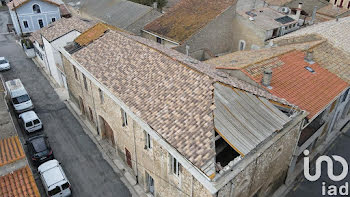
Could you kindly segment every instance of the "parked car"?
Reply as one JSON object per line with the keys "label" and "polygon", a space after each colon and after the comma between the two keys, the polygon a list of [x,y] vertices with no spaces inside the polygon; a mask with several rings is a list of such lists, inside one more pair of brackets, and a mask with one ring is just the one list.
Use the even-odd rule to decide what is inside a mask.
{"label": "parked car", "polygon": [[15,110],[15,112],[19,114],[20,113],[34,109],[34,106],[29,95],[28,94],[21,81],[19,80],[21,79],[13,79],[15,80],[6,81],[6,87],[12,104]]}
{"label": "parked car", "polygon": [[28,134],[43,129],[43,126],[41,121],[35,112],[31,110],[32,111],[28,111],[21,114],[19,116],[20,121],[24,129]]}
{"label": "parked car", "polygon": [[38,136],[31,137],[27,140],[26,144],[29,151],[29,153],[31,157],[31,159],[34,165],[37,166],[45,162],[46,161],[54,159],[54,155],[46,136],[42,135],[36,135]]}
{"label": "parked car", "polygon": [[66,197],[71,196],[71,186],[60,164],[57,160],[51,160],[42,164],[38,167],[38,171],[40,175],[41,180],[45,189],[47,195],[51,197]]}
{"label": "parked car", "polygon": [[11,68],[10,65],[9,61],[4,57],[0,57],[0,71],[9,70]]}

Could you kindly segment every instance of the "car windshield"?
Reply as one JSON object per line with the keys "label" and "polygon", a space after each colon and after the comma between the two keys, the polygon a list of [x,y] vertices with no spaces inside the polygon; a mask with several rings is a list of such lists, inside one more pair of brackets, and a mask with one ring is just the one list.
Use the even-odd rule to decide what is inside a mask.
{"label": "car windshield", "polygon": [[61,190],[59,186],[57,186],[57,187],[53,189],[48,191],[48,195],[51,196],[52,196],[60,192]]}
{"label": "car windshield", "polygon": [[0,65],[3,64],[8,63],[6,60],[0,60]]}
{"label": "car windshield", "polygon": [[47,145],[44,138],[42,137],[34,139],[30,142],[32,143],[35,150],[35,151],[39,153],[40,152],[47,150]]}
{"label": "car windshield", "polygon": [[28,95],[23,95],[12,99],[14,104],[18,104],[29,101],[30,99]]}

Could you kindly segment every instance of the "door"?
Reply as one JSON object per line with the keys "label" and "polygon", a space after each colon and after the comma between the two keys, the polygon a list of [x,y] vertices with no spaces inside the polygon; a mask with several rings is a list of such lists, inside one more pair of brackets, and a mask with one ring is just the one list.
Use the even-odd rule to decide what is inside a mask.
{"label": "door", "polygon": [[132,168],[132,166],[131,155],[129,151],[125,148],[126,158],[127,163],[130,168]]}
{"label": "door", "polygon": [[113,146],[115,145],[114,136],[113,131],[109,124],[101,117],[103,126],[103,129],[105,137],[109,143]]}

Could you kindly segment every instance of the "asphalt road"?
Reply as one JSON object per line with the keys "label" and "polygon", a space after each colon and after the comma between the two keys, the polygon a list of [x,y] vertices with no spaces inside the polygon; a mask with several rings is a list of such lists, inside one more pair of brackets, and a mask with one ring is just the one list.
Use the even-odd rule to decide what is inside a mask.
{"label": "asphalt road", "polygon": [[[13,35],[2,34],[7,31],[4,28],[9,20],[8,12],[4,11],[0,11],[0,56],[5,56],[10,62],[12,67],[10,71],[3,72],[2,74],[5,80],[9,80],[17,78],[21,80],[31,97],[38,115],[41,119],[45,128],[43,132],[47,135],[55,156],[57,160],[61,162],[64,170],[71,183],[73,192],[73,196],[80,197],[113,197],[117,197],[132,196],[125,185],[121,182],[120,178],[103,158],[97,147],[93,142],[84,132],[81,126],[65,105],[59,98],[47,80],[36,66],[31,59],[27,58],[25,54],[18,44],[16,44]],[[42,186],[35,167],[31,166],[41,193],[45,196]],[[19,134],[23,142],[28,136],[23,132]],[[16,121],[16,127],[20,130]],[[16,119],[14,113],[12,113],[14,118]]]}
{"label": "asphalt road", "polygon": [[[330,185],[336,185],[339,190],[340,185],[344,185],[346,182],[350,182],[350,174],[344,180],[337,182],[331,181],[327,174],[327,166],[324,161],[322,165],[321,177],[317,181],[313,182],[308,181],[303,175],[300,176],[294,188],[288,193],[287,197],[309,197],[332,196],[341,196],[338,191],[337,195],[327,195],[327,189]],[[334,155],[338,155],[342,157],[347,160],[348,164],[350,163],[350,150],[349,152],[350,146],[350,128],[346,133],[339,136],[332,144],[327,150],[324,155],[330,156]],[[335,175],[339,175],[342,171],[342,167],[340,163],[333,160],[334,165],[333,169]],[[325,193],[326,195],[322,195],[322,182],[326,182],[326,188]],[[310,175],[314,175],[315,168],[315,164],[313,163],[309,166],[312,168]],[[348,194],[344,196],[349,196]]]}

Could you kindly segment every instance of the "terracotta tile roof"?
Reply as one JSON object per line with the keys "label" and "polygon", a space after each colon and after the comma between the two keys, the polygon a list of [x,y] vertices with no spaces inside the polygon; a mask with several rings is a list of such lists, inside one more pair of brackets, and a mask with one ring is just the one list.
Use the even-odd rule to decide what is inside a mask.
{"label": "terracotta tile roof", "polygon": [[94,25],[94,22],[90,22],[80,18],[76,17],[72,17],[70,18],[62,18],[59,20],[33,33],[32,34],[30,39],[34,42],[34,40],[41,44],[42,44],[42,42],[41,35],[50,42],[74,30],[78,31],[79,32],[83,32],[87,30]]}
{"label": "terracotta tile roof", "polygon": [[251,85],[243,81],[230,77],[226,74],[176,51],[146,39],[121,32],[109,31],[93,42],[72,54],[73,58],[99,81],[106,86],[109,90],[126,104],[136,115],[142,119],[191,162],[199,168],[214,156],[214,150],[212,145],[213,131],[214,130],[212,113],[214,108],[212,95],[213,91],[212,82],[218,81],[249,92],[259,96],[285,104],[290,104],[283,99],[280,99],[263,89]]}
{"label": "terracotta tile roof", "polygon": [[[309,112],[308,118],[311,119],[321,111],[349,85],[334,74],[323,68],[318,63],[310,64],[304,61],[305,53],[300,51],[294,51],[289,53],[243,68],[242,71],[259,83],[261,82],[263,70],[266,68],[271,68],[273,72],[272,76],[271,85],[272,89],[266,88],[269,92],[292,103]],[[312,73],[306,69],[307,66],[313,69],[316,72]]]}
{"label": "terracotta tile roof", "polygon": [[[17,8],[30,1],[31,0],[12,0],[11,2],[7,3],[7,5],[11,10],[15,8],[15,7]],[[41,0],[52,4],[53,4],[60,6],[58,5],[63,4],[63,2],[59,0]]]}
{"label": "terracotta tile roof", "polygon": [[25,167],[15,171],[14,172],[1,177],[0,178],[0,196],[3,197],[40,197],[40,194],[35,182],[33,175],[28,165],[25,166]]}
{"label": "terracotta tile roof", "polygon": [[238,69],[249,65],[258,62],[287,53],[296,49],[301,50],[306,50],[315,45],[320,44],[323,40],[317,40],[319,41],[314,41],[302,43],[288,45],[280,47],[274,47],[261,49],[257,50],[243,51],[239,51],[231,53],[215,58],[210,59],[204,62],[213,65],[218,69]]}
{"label": "terracotta tile roof", "polygon": [[335,6],[331,4],[330,4],[326,6],[321,8],[322,9],[317,10],[317,13],[322,15],[334,18],[337,16],[341,15],[347,12],[350,12],[349,10],[343,7],[342,8]]}
{"label": "terracotta tile roof", "polygon": [[16,137],[12,137],[0,140],[0,167],[5,165],[16,161],[21,159],[25,158],[25,155],[23,149],[19,140],[18,136],[14,136]]}
{"label": "terracotta tile roof", "polygon": [[83,46],[87,45],[94,40],[95,40],[102,36],[107,30],[111,29],[119,31],[123,31],[122,30],[116,27],[107,24],[101,23],[99,23],[97,24],[80,35],[74,40],[77,43],[81,46]]}
{"label": "terracotta tile roof", "polygon": [[213,120],[211,108],[212,104],[212,81],[206,76],[202,75],[146,46],[125,37],[114,31],[110,31],[89,45],[74,53],[73,57],[93,75],[98,80],[107,87],[130,108],[136,115],[140,117],[146,122],[166,140],[193,163],[199,167],[214,156],[214,151],[212,147],[213,129]]}
{"label": "terracotta tile roof", "polygon": [[181,43],[191,36],[197,32],[215,18],[236,2],[236,0],[182,0],[162,16],[145,26],[144,29],[151,32],[174,41]]}

